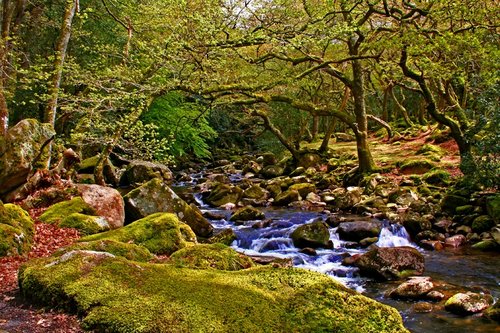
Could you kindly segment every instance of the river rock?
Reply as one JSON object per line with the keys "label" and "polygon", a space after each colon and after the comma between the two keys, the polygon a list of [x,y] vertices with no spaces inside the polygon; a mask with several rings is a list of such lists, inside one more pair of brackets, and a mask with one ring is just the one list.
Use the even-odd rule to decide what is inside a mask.
{"label": "river rock", "polygon": [[445,195],[441,202],[441,204],[442,210],[450,214],[454,214],[456,212],[456,208],[462,206],[466,205],[470,202],[469,201],[468,199],[462,196],[455,194],[449,194]]}
{"label": "river rock", "polygon": [[403,225],[410,235],[414,237],[421,232],[429,230],[433,227],[431,223],[425,216],[422,216],[416,213],[409,213],[404,215],[403,220]]}
{"label": "river rock", "polygon": [[209,195],[205,199],[206,202],[211,205],[217,207],[230,203],[235,204],[239,202],[243,195],[243,191],[240,187],[222,183],[216,183],[211,189]]}
{"label": "river rock", "polygon": [[445,246],[456,248],[465,245],[466,241],[466,237],[463,235],[458,234],[447,238],[445,240]]}
{"label": "river rock", "polygon": [[401,284],[389,293],[389,297],[397,299],[424,299],[427,294],[434,288],[434,284],[432,282],[430,277],[411,277],[409,280]]}
{"label": "river rock", "polygon": [[267,152],[265,153],[264,153],[257,158],[257,162],[262,163],[263,166],[275,165],[279,162],[278,161],[275,155],[271,152]]}
{"label": "river rock", "polygon": [[497,301],[494,305],[488,308],[484,313],[484,315],[488,318],[497,322],[500,323],[500,301]]}
{"label": "river rock", "polygon": [[487,198],[486,203],[486,210],[489,216],[493,218],[496,223],[500,223],[500,194],[496,194]]}
{"label": "river rock", "polygon": [[480,312],[486,309],[493,304],[493,299],[491,295],[482,294],[476,293],[469,292],[465,293],[458,293],[454,295],[447,300],[445,304],[445,309],[450,312],[460,315],[468,315]]}
{"label": "river rock", "polygon": [[239,209],[235,212],[233,214],[230,219],[232,221],[244,221],[257,220],[261,220],[265,219],[265,214],[259,210],[251,206],[246,206]]}
{"label": "river rock", "polygon": [[274,200],[273,205],[278,206],[285,206],[293,202],[300,200],[300,195],[298,191],[288,190],[279,194],[278,194]]}
{"label": "river rock", "polygon": [[289,187],[288,190],[295,191],[297,191],[303,199],[304,198],[310,193],[313,192],[315,192],[316,189],[314,184],[308,183],[297,183],[299,184],[294,184]]}
{"label": "river rock", "polygon": [[120,228],[124,225],[125,217],[125,208],[124,201],[120,193],[113,188],[97,185],[77,184],[77,189],[84,201],[95,210],[95,214],[99,216],[104,217],[109,224],[110,229]]}
{"label": "river rock", "polygon": [[474,220],[471,227],[473,231],[479,233],[488,231],[496,225],[496,224],[490,216],[486,215],[481,215],[474,219]]}
{"label": "river rock", "polygon": [[342,210],[346,210],[350,209],[355,205],[361,202],[362,188],[358,187],[349,187],[346,189],[341,187],[333,190],[330,194],[335,198],[333,202],[329,202],[334,208]]}
{"label": "river rock", "polygon": [[275,178],[283,175],[284,173],[284,168],[280,167],[282,166],[274,165],[268,165],[261,170],[260,173],[264,178],[269,179]]}
{"label": "river rock", "polygon": [[312,153],[308,152],[309,153],[302,154],[299,159],[298,163],[297,163],[299,167],[303,167],[303,168],[307,169],[311,167],[315,167],[319,164],[321,160],[321,156],[320,155],[316,153]]}
{"label": "river rock", "polygon": [[233,243],[233,241],[237,239],[237,237],[232,228],[226,228],[214,235],[208,239],[208,242],[212,244],[219,243],[229,246]]}
{"label": "river rock", "polygon": [[[47,146],[42,153],[41,148],[49,139],[55,135],[55,132],[49,124],[43,124],[34,119],[24,119],[19,122],[8,130],[6,136],[0,136],[0,198],[24,184],[27,180],[27,178],[33,167],[40,166],[45,167],[48,159]],[[35,166],[31,165],[37,156],[38,160]]]}
{"label": "river rock", "polygon": [[340,238],[344,240],[358,242],[366,238],[373,237],[378,237],[380,233],[381,229],[381,222],[361,221],[354,221],[352,222],[343,222],[338,225],[337,231],[339,234]]}
{"label": "river rock", "polygon": [[169,168],[162,164],[139,160],[135,160],[130,162],[120,180],[120,185],[124,186],[143,183],[155,178],[165,181],[170,181],[173,179],[173,175]]}
{"label": "river rock", "polygon": [[252,185],[252,186],[243,191],[243,197],[246,198],[260,200],[267,200],[269,196],[269,192],[264,189],[258,185]]}
{"label": "river rock", "polygon": [[213,227],[202,215],[202,214],[196,206],[190,206],[178,196],[163,182],[159,179],[155,178],[130,192],[124,197],[127,222],[129,223],[147,216],[154,213],[163,212],[175,213],[181,221],[189,225],[196,235],[203,237],[210,237],[213,231]]}
{"label": "river rock", "polygon": [[423,255],[419,253],[419,251],[411,247],[385,247],[383,248],[376,248],[360,256],[355,260],[354,265],[359,268],[362,275],[373,277],[380,280],[396,280],[411,275],[421,275],[425,269]]}
{"label": "river rock", "polygon": [[323,222],[319,221],[299,226],[296,230],[294,230],[290,236],[292,238],[294,245],[298,248],[331,248],[330,237],[328,226]]}
{"label": "river rock", "polygon": [[472,246],[472,248],[483,251],[496,251],[500,250],[500,244],[495,241],[496,240],[491,239],[487,239],[478,242]]}

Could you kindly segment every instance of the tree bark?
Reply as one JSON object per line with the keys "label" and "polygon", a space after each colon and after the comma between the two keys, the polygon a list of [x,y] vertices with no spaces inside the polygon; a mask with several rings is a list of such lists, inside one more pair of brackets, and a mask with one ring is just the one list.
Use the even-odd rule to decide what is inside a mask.
{"label": "tree bark", "polygon": [[388,87],[390,95],[395,104],[397,108],[400,112],[404,119],[406,124],[411,127],[412,126],[414,125],[411,119],[410,118],[406,108],[403,106],[397,98],[394,92],[394,88],[392,84]]}
{"label": "tree bark", "polygon": [[366,110],[365,97],[364,82],[361,61],[356,59],[352,61],[353,77],[352,92],[354,100],[354,110],[356,121],[356,129],[355,133],[357,148],[359,167],[359,173],[372,173],[376,168],[369,146],[368,135],[368,124]]}

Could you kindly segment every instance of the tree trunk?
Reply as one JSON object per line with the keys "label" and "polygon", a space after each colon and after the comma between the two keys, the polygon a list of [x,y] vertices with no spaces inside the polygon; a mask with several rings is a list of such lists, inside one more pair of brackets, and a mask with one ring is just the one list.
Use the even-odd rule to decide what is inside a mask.
{"label": "tree trunk", "polygon": [[336,126],[336,119],[332,117],[332,119],[330,119],[330,122],[328,127],[326,131],[321,145],[319,149],[319,153],[323,153],[327,152],[329,144],[329,141],[333,133]]}
{"label": "tree trunk", "polygon": [[61,81],[62,77],[63,67],[67,51],[67,48],[71,34],[72,22],[79,5],[78,0],[69,0],[64,15],[60,33],[55,49],[54,70],[51,81],[51,85],[49,88],[49,92],[50,96],[47,105],[45,116],[45,122],[49,123],[55,128],[56,111],[58,100]]}
{"label": "tree trunk", "polygon": [[368,124],[366,110],[364,85],[364,81],[361,62],[360,60],[352,60],[353,77],[352,92],[354,100],[354,111],[357,124],[355,134],[357,146],[358,159],[359,167],[358,171],[361,173],[372,173],[376,168],[370,149],[368,139]]}
{"label": "tree trunk", "polygon": [[313,119],[311,133],[311,141],[315,141],[317,138],[317,137],[319,130],[319,121],[320,117],[317,115],[313,115]]}
{"label": "tree trunk", "polygon": [[408,114],[407,110],[399,101],[395,95],[393,86],[392,84],[388,87],[390,95],[394,102],[396,106],[400,112],[404,119],[406,124],[411,127],[412,125],[413,127],[413,123]]}

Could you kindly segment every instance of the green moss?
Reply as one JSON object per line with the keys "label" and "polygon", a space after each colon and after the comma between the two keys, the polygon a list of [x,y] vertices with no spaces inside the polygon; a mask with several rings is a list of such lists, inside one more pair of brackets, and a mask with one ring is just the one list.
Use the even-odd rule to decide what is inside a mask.
{"label": "green moss", "polygon": [[487,215],[481,215],[474,219],[471,226],[473,231],[479,233],[488,231],[495,226],[495,222]]}
{"label": "green moss", "polygon": [[439,169],[435,169],[425,173],[422,177],[422,178],[426,183],[434,185],[447,186],[450,182],[450,175],[447,171]]}
{"label": "green moss", "polygon": [[227,246],[222,244],[204,244],[190,247],[184,248],[172,254],[171,259],[174,264],[180,267],[184,267],[204,269],[215,269],[233,271],[244,269],[254,266],[252,259],[245,255],[239,253]]}
{"label": "green moss", "polygon": [[74,197],[73,199],[55,204],[48,208],[40,217],[40,221],[51,224],[60,222],[63,219],[74,213],[79,213],[89,215],[95,214],[95,210],[90,206],[80,197]]}
{"label": "green moss", "polygon": [[196,236],[188,225],[179,221],[176,215],[171,213],[156,213],[134,222],[124,227],[117,229],[85,237],[80,241],[106,240],[113,240],[126,243],[131,242],[145,247],[151,252],[155,254],[171,254],[176,251],[187,246],[191,245],[196,242]]}
{"label": "green moss", "polygon": [[86,250],[103,252],[107,252],[117,256],[123,257],[129,260],[135,261],[146,262],[154,258],[149,250],[144,247],[138,245],[125,243],[112,240],[100,240],[98,241],[82,242],[74,244],[68,247],[64,248],[62,253],[74,250]]}
{"label": "green moss", "polygon": [[74,228],[80,231],[81,234],[86,235],[90,235],[98,233],[109,229],[109,225],[107,221],[103,218],[98,216],[87,215],[78,213],[74,213],[62,219],[59,225],[61,227]]}
{"label": "green moss", "polygon": [[34,224],[29,214],[20,207],[13,204],[7,204],[3,205],[0,201],[0,257],[10,255],[19,255],[24,254],[30,251],[33,237],[34,235]]}
{"label": "green moss", "polygon": [[428,156],[426,155],[438,154],[436,155],[443,156],[444,154],[444,150],[438,146],[430,144],[425,144],[415,153],[417,154],[424,155]]}
{"label": "green moss", "polygon": [[401,318],[396,310],[349,290],[325,275],[300,269],[281,269],[269,267],[261,267],[233,272],[214,270],[195,270],[166,265],[130,262],[122,258],[75,252],[64,261],[47,258],[31,262],[21,268],[19,278],[22,293],[35,301],[78,311],[83,318],[82,325],[84,329],[105,332],[337,332],[383,332],[409,332],[403,327]]}
{"label": "green moss", "polygon": [[223,230],[217,234],[208,239],[208,242],[212,244],[220,243],[229,246],[231,245],[233,241],[237,239],[237,237],[233,230],[234,229],[228,228]]}
{"label": "green moss", "polygon": [[97,155],[86,159],[85,159],[79,163],[78,168],[79,172],[84,173],[93,173],[96,166],[101,156]]}
{"label": "green moss", "polygon": [[400,166],[400,171],[405,174],[423,174],[429,171],[435,167],[435,165],[433,162],[426,159],[419,159],[415,160],[411,160],[404,163]]}
{"label": "green moss", "polygon": [[308,193],[313,192],[315,192],[316,189],[314,184],[306,183],[300,183],[298,184],[290,185],[289,190],[299,192],[300,196],[304,198],[306,197]]}
{"label": "green moss", "polygon": [[251,206],[246,206],[241,208],[234,212],[234,213],[230,218],[231,221],[243,221],[256,220],[260,220],[265,219],[265,214],[256,208],[255,208]]}

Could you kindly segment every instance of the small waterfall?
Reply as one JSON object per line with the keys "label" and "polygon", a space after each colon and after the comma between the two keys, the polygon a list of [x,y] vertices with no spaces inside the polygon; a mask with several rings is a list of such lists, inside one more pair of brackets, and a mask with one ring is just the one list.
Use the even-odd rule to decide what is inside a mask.
{"label": "small waterfall", "polygon": [[194,196],[194,198],[199,207],[203,209],[203,208],[207,208],[210,206],[204,202],[203,202],[201,193],[195,193]]}
{"label": "small waterfall", "polygon": [[390,247],[405,246],[418,247],[410,241],[410,237],[408,233],[404,227],[398,224],[391,224],[388,226],[383,228],[380,233],[378,242],[376,244],[377,246],[382,247]]}

